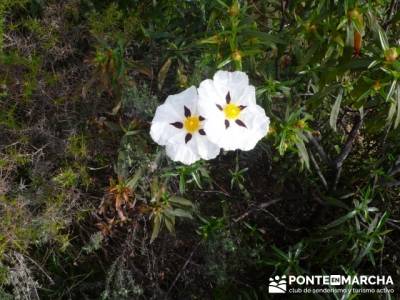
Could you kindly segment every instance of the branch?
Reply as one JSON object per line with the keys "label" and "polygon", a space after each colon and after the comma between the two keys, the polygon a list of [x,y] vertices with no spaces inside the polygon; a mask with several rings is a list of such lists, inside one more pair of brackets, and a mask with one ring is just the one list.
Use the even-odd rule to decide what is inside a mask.
{"label": "branch", "polygon": [[233,220],[236,223],[243,219],[253,212],[258,210],[262,210],[282,200],[280,199],[282,198],[277,198],[279,199],[274,199],[270,201],[262,203],[256,207],[252,209],[249,210],[241,215],[237,218]]}
{"label": "branch", "polygon": [[323,185],[324,185],[325,189],[328,190],[328,185],[326,180],[322,173],[320,168],[314,156],[311,151],[308,151],[312,162],[317,172],[317,173],[321,180]]}
{"label": "branch", "polygon": [[334,161],[333,164],[336,170],[336,174],[333,186],[333,190],[335,191],[339,181],[341,175],[343,163],[346,160],[352,149],[354,141],[363,122],[363,118],[359,115],[356,115],[353,127],[349,134],[346,142],[342,149],[341,153],[338,156]]}
{"label": "branch", "polygon": [[397,2],[396,0],[392,0],[390,6],[387,16],[387,19],[383,26],[384,29],[386,30],[389,25],[392,21],[392,17],[395,10],[396,2]]}
{"label": "branch", "polygon": [[396,181],[392,181],[388,182],[382,184],[383,187],[387,187],[391,188],[392,187],[396,187],[400,186],[400,180]]}
{"label": "branch", "polygon": [[309,140],[311,143],[315,148],[322,160],[324,160],[328,165],[330,161],[330,160],[328,156],[323,148],[318,141],[310,132],[306,132],[306,135]]}
{"label": "branch", "polygon": [[191,260],[194,254],[200,245],[202,241],[201,239],[195,246],[189,256],[185,262],[183,266],[175,278],[173,282],[169,288],[166,295],[166,299],[168,299],[168,296],[176,284],[183,272],[184,271]]}
{"label": "branch", "polygon": [[393,176],[398,173],[400,172],[400,154],[396,161],[394,165],[389,171],[389,176]]}
{"label": "branch", "polygon": [[355,118],[355,123],[349,135],[345,144],[342,149],[341,153],[339,155],[334,161],[334,165],[337,170],[341,168],[343,164],[344,161],[346,160],[352,149],[354,141],[362,124],[363,120],[358,114]]}

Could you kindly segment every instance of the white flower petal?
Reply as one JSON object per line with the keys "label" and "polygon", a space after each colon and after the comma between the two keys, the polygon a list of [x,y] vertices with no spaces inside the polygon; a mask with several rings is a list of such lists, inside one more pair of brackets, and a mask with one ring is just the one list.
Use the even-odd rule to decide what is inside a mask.
{"label": "white flower petal", "polygon": [[185,164],[190,164],[200,159],[201,158],[207,160],[215,158],[220,152],[220,147],[211,142],[210,142],[208,138],[197,133],[192,134],[192,138],[186,143],[185,138],[187,134],[183,131],[179,134],[170,139],[167,145],[167,154],[171,159],[175,161],[179,161]]}
{"label": "white flower petal", "polygon": [[238,105],[245,105],[243,106],[255,105],[256,103],[256,94],[255,87],[251,85],[248,85],[244,90],[240,98],[238,99],[232,99],[232,103],[234,103]]}
{"label": "white flower petal", "polygon": [[[199,111],[201,115],[205,117],[204,125],[204,129],[210,141],[226,150],[234,150],[239,149],[247,151],[253,149],[259,140],[264,137],[267,133],[269,125],[269,119],[265,114],[264,109],[256,104],[255,86],[248,85],[248,80],[247,75],[242,72],[229,72],[219,71],[214,77],[213,83],[208,80],[202,82],[198,90],[199,94]],[[236,120],[227,119],[223,111],[218,108],[216,104],[221,104],[211,97],[229,91],[231,94],[232,103],[244,107]],[[241,121],[246,127],[241,126],[235,120]],[[226,129],[225,121],[229,121],[229,125]],[[235,94],[240,96],[233,98]]]}
{"label": "white flower petal", "polygon": [[165,104],[170,105],[178,114],[179,115],[184,116],[184,112],[183,107],[186,106],[190,110],[192,114],[197,114],[198,93],[196,87],[192,86],[191,87],[177,94],[168,96],[165,102]]}
{"label": "white flower petal", "polygon": [[153,140],[158,144],[163,146],[167,144],[169,139],[170,139],[176,135],[178,135],[182,130],[176,128],[169,123],[163,122],[156,122],[158,123],[153,123],[151,127],[150,134]]}
{"label": "white flower petal", "polygon": [[183,130],[180,134],[176,135],[170,140],[166,146],[166,153],[172,160],[180,162],[188,165],[195,162],[201,158],[197,150],[197,145],[191,141],[185,144],[185,138],[186,134]]}
{"label": "white flower petal", "polygon": [[168,96],[164,104],[160,105],[157,109],[151,125],[150,134],[153,140],[157,143],[161,145],[166,145],[169,139],[179,133],[181,130],[171,125],[171,123],[178,122],[183,122],[184,117],[184,106],[190,109],[192,114],[196,114],[197,110],[198,96],[196,88],[193,86],[189,88],[178,94]]}
{"label": "white flower petal", "polygon": [[193,137],[195,144],[196,142],[197,151],[202,159],[209,160],[215,158],[220,152],[220,147],[210,141],[207,136],[203,136],[199,134],[197,134]]}
{"label": "white flower petal", "polygon": [[[192,116],[198,115],[198,95],[195,87],[192,87],[176,95],[172,95],[167,98],[164,104],[160,105],[157,109],[151,125],[150,134],[154,141],[161,145],[165,145],[167,154],[172,160],[181,162],[185,164],[191,164],[200,159],[211,159],[216,157],[220,153],[220,148],[216,145],[210,142],[207,136],[201,135],[199,131],[192,133],[190,138],[186,143],[186,138],[189,133],[184,129],[185,113],[185,107],[189,109]],[[178,122],[182,128],[178,128],[172,124]]]}
{"label": "white flower petal", "polygon": [[203,102],[204,105],[212,105],[214,109],[216,104],[218,104],[222,106],[226,104],[226,99],[225,101],[226,93],[220,93],[216,88],[214,84],[213,80],[208,79],[201,82],[199,88],[198,87],[199,98],[199,102]]}
{"label": "white flower petal", "polygon": [[182,163],[188,165],[192,164],[200,159],[200,157],[197,152],[195,152],[189,147],[184,145],[168,144],[166,147],[166,152],[169,158],[170,157],[173,161],[177,161]]}
{"label": "white flower petal", "polygon": [[223,101],[229,91],[233,103],[237,103],[238,101],[246,91],[246,90],[249,85],[249,80],[247,75],[243,72],[237,71],[233,72],[223,71],[218,71],[213,78],[214,86],[223,97]]}

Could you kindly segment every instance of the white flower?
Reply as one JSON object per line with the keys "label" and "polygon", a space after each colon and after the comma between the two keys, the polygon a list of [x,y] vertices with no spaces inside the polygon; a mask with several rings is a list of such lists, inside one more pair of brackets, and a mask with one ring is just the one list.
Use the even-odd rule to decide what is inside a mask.
{"label": "white flower", "polygon": [[254,148],[258,141],[266,135],[269,127],[269,119],[266,115],[264,109],[256,104],[255,87],[249,84],[248,76],[244,73],[239,71],[233,72],[219,71],[214,75],[213,80],[204,80],[198,89],[199,97],[199,112],[206,118],[204,122],[204,128],[210,141],[216,144],[226,150],[250,150]]}
{"label": "white flower", "polygon": [[160,105],[157,109],[151,125],[150,135],[155,142],[161,145],[165,145],[167,154],[172,160],[181,162],[185,164],[191,164],[201,158],[206,160],[214,158],[219,154],[220,148],[215,144],[210,142],[203,127],[204,119],[198,112],[198,96],[196,88],[193,86],[178,94],[168,96],[164,104]]}

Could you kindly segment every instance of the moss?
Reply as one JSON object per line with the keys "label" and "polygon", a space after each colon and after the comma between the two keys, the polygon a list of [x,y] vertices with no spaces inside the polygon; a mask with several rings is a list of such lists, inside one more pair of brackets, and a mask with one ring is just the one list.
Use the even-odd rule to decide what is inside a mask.
{"label": "moss", "polygon": [[100,13],[94,9],[89,16],[89,22],[90,30],[94,36],[99,37],[106,37],[109,39],[113,39],[116,33],[119,34],[122,20],[123,21],[124,13],[119,9],[117,4],[113,3],[106,8],[104,12]]}
{"label": "moss", "polygon": [[55,182],[64,188],[70,188],[78,186],[79,182],[79,174],[76,173],[71,167],[67,167],[67,168],[61,170],[58,175],[57,175],[53,178]]}
{"label": "moss", "polygon": [[48,26],[48,24],[43,24],[39,19],[35,18],[27,18],[29,19],[23,20],[21,26],[27,30],[33,33],[38,40],[41,46],[46,50],[50,50],[56,46],[59,42],[59,35],[56,29]]}
{"label": "moss", "polygon": [[67,147],[67,153],[69,154],[76,159],[84,159],[88,157],[88,153],[86,137],[82,134],[77,134],[79,135],[72,135],[68,138]]}

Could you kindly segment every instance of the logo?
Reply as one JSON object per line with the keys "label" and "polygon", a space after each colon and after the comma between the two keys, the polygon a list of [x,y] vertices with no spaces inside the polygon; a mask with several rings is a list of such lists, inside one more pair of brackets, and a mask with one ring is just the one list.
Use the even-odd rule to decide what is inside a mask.
{"label": "logo", "polygon": [[268,292],[271,293],[285,293],[287,289],[287,284],[286,277],[284,274],[283,276],[279,277],[281,276],[270,277],[269,279],[269,283]]}
{"label": "logo", "polygon": [[307,275],[284,275],[282,276],[276,275],[269,278],[268,292],[272,294],[280,294],[287,293],[291,294],[310,293],[340,293],[344,294],[348,293],[363,294],[384,294],[382,293],[390,294],[394,293],[393,280],[390,275]]}

